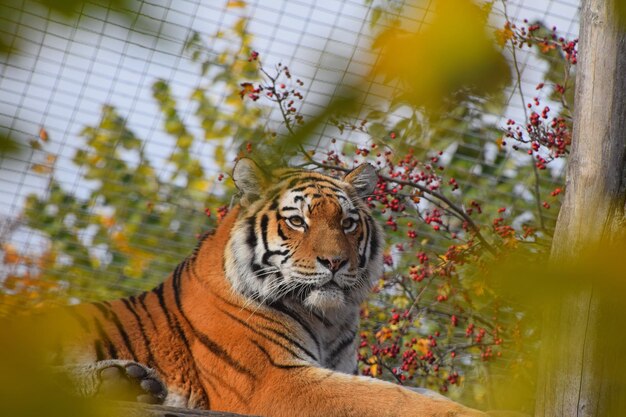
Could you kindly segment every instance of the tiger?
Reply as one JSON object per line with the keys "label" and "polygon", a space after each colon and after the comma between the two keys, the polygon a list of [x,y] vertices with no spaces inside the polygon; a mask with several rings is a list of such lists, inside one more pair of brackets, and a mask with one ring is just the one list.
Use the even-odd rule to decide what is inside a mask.
{"label": "tiger", "polygon": [[465,416],[477,417],[486,415],[442,397],[421,394],[392,383],[357,374],[358,331],[360,307],[383,272],[383,231],[372,216],[366,200],[373,192],[379,179],[375,168],[365,162],[338,178],[320,172],[297,168],[283,168],[268,172],[249,158],[238,159],[231,175],[239,192],[239,201],[213,231],[202,237],[193,253],[181,262],[167,279],[150,291],[117,300],[80,304],[66,309],[81,332],[63,343],[55,354],[55,361],[72,370],[72,378],[82,396],[94,396],[130,379],[140,386],[137,399],[191,409],[204,409],[271,417]]}

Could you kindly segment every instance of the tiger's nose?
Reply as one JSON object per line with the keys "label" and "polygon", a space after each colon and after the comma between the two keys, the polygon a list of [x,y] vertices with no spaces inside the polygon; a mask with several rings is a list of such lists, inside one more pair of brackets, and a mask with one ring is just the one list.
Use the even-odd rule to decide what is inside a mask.
{"label": "tiger's nose", "polygon": [[323,257],[317,257],[318,262],[333,273],[338,271],[341,268],[347,263],[347,259],[342,257],[335,257],[331,258]]}

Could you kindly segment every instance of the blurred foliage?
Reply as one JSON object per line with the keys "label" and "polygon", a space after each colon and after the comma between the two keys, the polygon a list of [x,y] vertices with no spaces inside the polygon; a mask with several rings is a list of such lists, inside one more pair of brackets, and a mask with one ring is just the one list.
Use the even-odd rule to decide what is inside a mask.
{"label": "blurred foliage", "polygon": [[62,322],[53,323],[38,316],[38,320],[4,322],[0,319],[0,325],[3,330],[3,340],[10,342],[0,344],[0,412],[2,416],[25,417],[41,416],[52,417],[85,416],[102,416],[111,415],[101,403],[78,398],[63,389],[58,375],[54,374],[45,359],[53,349],[51,336],[61,327],[66,325]]}
{"label": "blurred foliage", "polygon": [[419,19],[415,19],[413,25],[407,29],[393,25],[379,33],[373,47],[381,50],[381,57],[373,68],[373,76],[383,76],[388,81],[396,79],[400,81],[399,95],[395,102],[405,102],[411,105],[437,111],[442,101],[453,96],[478,94],[483,96],[489,92],[500,92],[510,80],[509,68],[501,50],[493,43],[493,37],[488,32],[486,23],[491,11],[491,2],[482,7],[470,1],[440,0],[433,3],[432,11],[434,15],[426,25]]}
{"label": "blurred foliage", "polygon": [[[203,83],[190,95],[202,128],[202,139],[195,135],[181,116],[167,80],[156,80],[152,89],[173,149],[163,165],[146,156],[145,141],[135,136],[115,108],[104,106],[100,123],[82,131],[86,146],[75,153],[74,161],[90,184],[88,198],[81,198],[55,181],[56,156],[49,154],[34,170],[51,178],[46,196],[29,196],[23,216],[29,227],[49,238],[49,250],[38,256],[24,255],[5,242],[3,262],[13,268],[0,293],[0,306],[6,309],[42,304],[51,296],[74,297],[84,300],[119,296],[160,282],[191,249],[193,236],[214,225],[234,191],[229,181],[217,192],[210,187],[224,178],[197,159],[196,146],[205,141],[215,144],[214,167],[227,173],[237,152],[228,152],[227,143],[270,167],[288,162],[336,173],[368,160],[380,169],[380,181],[369,201],[378,220],[386,229],[385,273],[375,287],[376,294],[362,310],[362,329],[359,356],[361,371],[367,375],[437,389],[467,404],[483,408],[509,407],[529,411],[532,407],[531,391],[519,389],[533,380],[537,341],[532,314],[498,294],[494,260],[507,260],[514,251],[535,260],[549,248],[563,181],[553,177],[548,164],[567,155],[571,122],[568,96],[572,90],[572,46],[541,26],[505,24],[494,33],[485,27],[491,3],[481,8],[469,1],[439,0],[431,25],[419,30],[410,24],[418,15],[403,19],[399,2],[387,1],[373,6],[370,19],[380,57],[372,73],[360,84],[343,86],[318,114],[306,117],[302,112],[304,83],[283,64],[265,68],[245,28],[247,19],[238,20],[230,31],[215,33],[211,39],[225,40],[223,50],[208,46],[200,35],[191,36],[185,50],[203,75]],[[520,78],[514,54],[525,47],[547,62],[546,82],[531,101],[521,95],[527,114],[502,126],[492,116],[503,114],[510,103],[503,88]],[[363,95],[369,82],[383,83],[390,93],[388,99]],[[315,147],[309,144],[321,127],[334,126],[333,138]],[[505,387],[519,394],[514,405],[495,394],[498,387]],[[267,102],[279,112],[280,122],[269,120]],[[549,117],[543,102],[556,103]]]}

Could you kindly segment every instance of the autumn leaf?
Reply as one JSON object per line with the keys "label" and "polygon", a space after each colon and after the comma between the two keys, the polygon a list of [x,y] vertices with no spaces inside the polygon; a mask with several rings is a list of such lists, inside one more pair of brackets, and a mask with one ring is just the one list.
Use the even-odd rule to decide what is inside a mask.
{"label": "autumn leaf", "polygon": [[240,96],[243,100],[243,97],[254,92],[256,90],[255,89],[252,83],[248,82],[245,82],[240,84],[242,88],[239,93]]}
{"label": "autumn leaf", "polygon": [[513,30],[511,28],[510,22],[506,22],[504,28],[495,30],[496,41],[499,46],[504,46],[509,40],[513,38],[514,34]]}
{"label": "autumn leaf", "polygon": [[239,0],[229,0],[227,4],[227,8],[245,8],[247,5],[245,1]]}
{"label": "autumn leaf", "polygon": [[426,354],[428,352],[429,346],[430,343],[428,339],[424,338],[419,338],[415,344],[414,343],[413,349],[414,349],[422,354]]}
{"label": "autumn leaf", "polygon": [[501,136],[496,139],[496,144],[498,148],[498,151],[502,151],[503,147],[504,140],[502,136]]}
{"label": "autumn leaf", "polygon": [[48,133],[45,128],[41,127],[39,131],[39,137],[43,142],[47,142],[49,140],[49,136]]}
{"label": "autumn leaf", "polygon": [[2,249],[4,252],[4,263],[7,264],[16,264],[20,262],[21,258],[14,246],[10,244],[6,243],[2,245]]}
{"label": "autumn leaf", "polygon": [[41,174],[48,174],[52,172],[52,168],[50,166],[42,164],[34,164],[31,166],[31,170],[36,173]]}

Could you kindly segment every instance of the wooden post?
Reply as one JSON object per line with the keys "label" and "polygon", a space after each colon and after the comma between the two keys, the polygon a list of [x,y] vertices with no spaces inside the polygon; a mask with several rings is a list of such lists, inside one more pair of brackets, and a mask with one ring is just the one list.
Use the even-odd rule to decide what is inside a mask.
{"label": "wooden post", "polygon": [[[626,199],[626,36],[615,15],[613,0],[581,0],[581,24],[576,84],[573,142],[568,164],[566,193],[558,219],[552,249],[552,258],[557,265],[577,259],[586,248],[601,245],[609,247],[622,238],[624,231],[624,206]],[[547,308],[546,323],[541,343],[549,349],[544,349],[540,363],[535,416],[555,417],[610,416],[623,406],[623,387],[614,386],[614,368],[626,359],[613,348],[624,346],[621,340],[615,347],[606,331],[623,333],[622,324],[606,326],[610,321],[615,322],[623,315],[624,304],[617,306],[605,290],[598,290],[601,276],[589,276],[572,284],[563,281],[563,294]]]}

